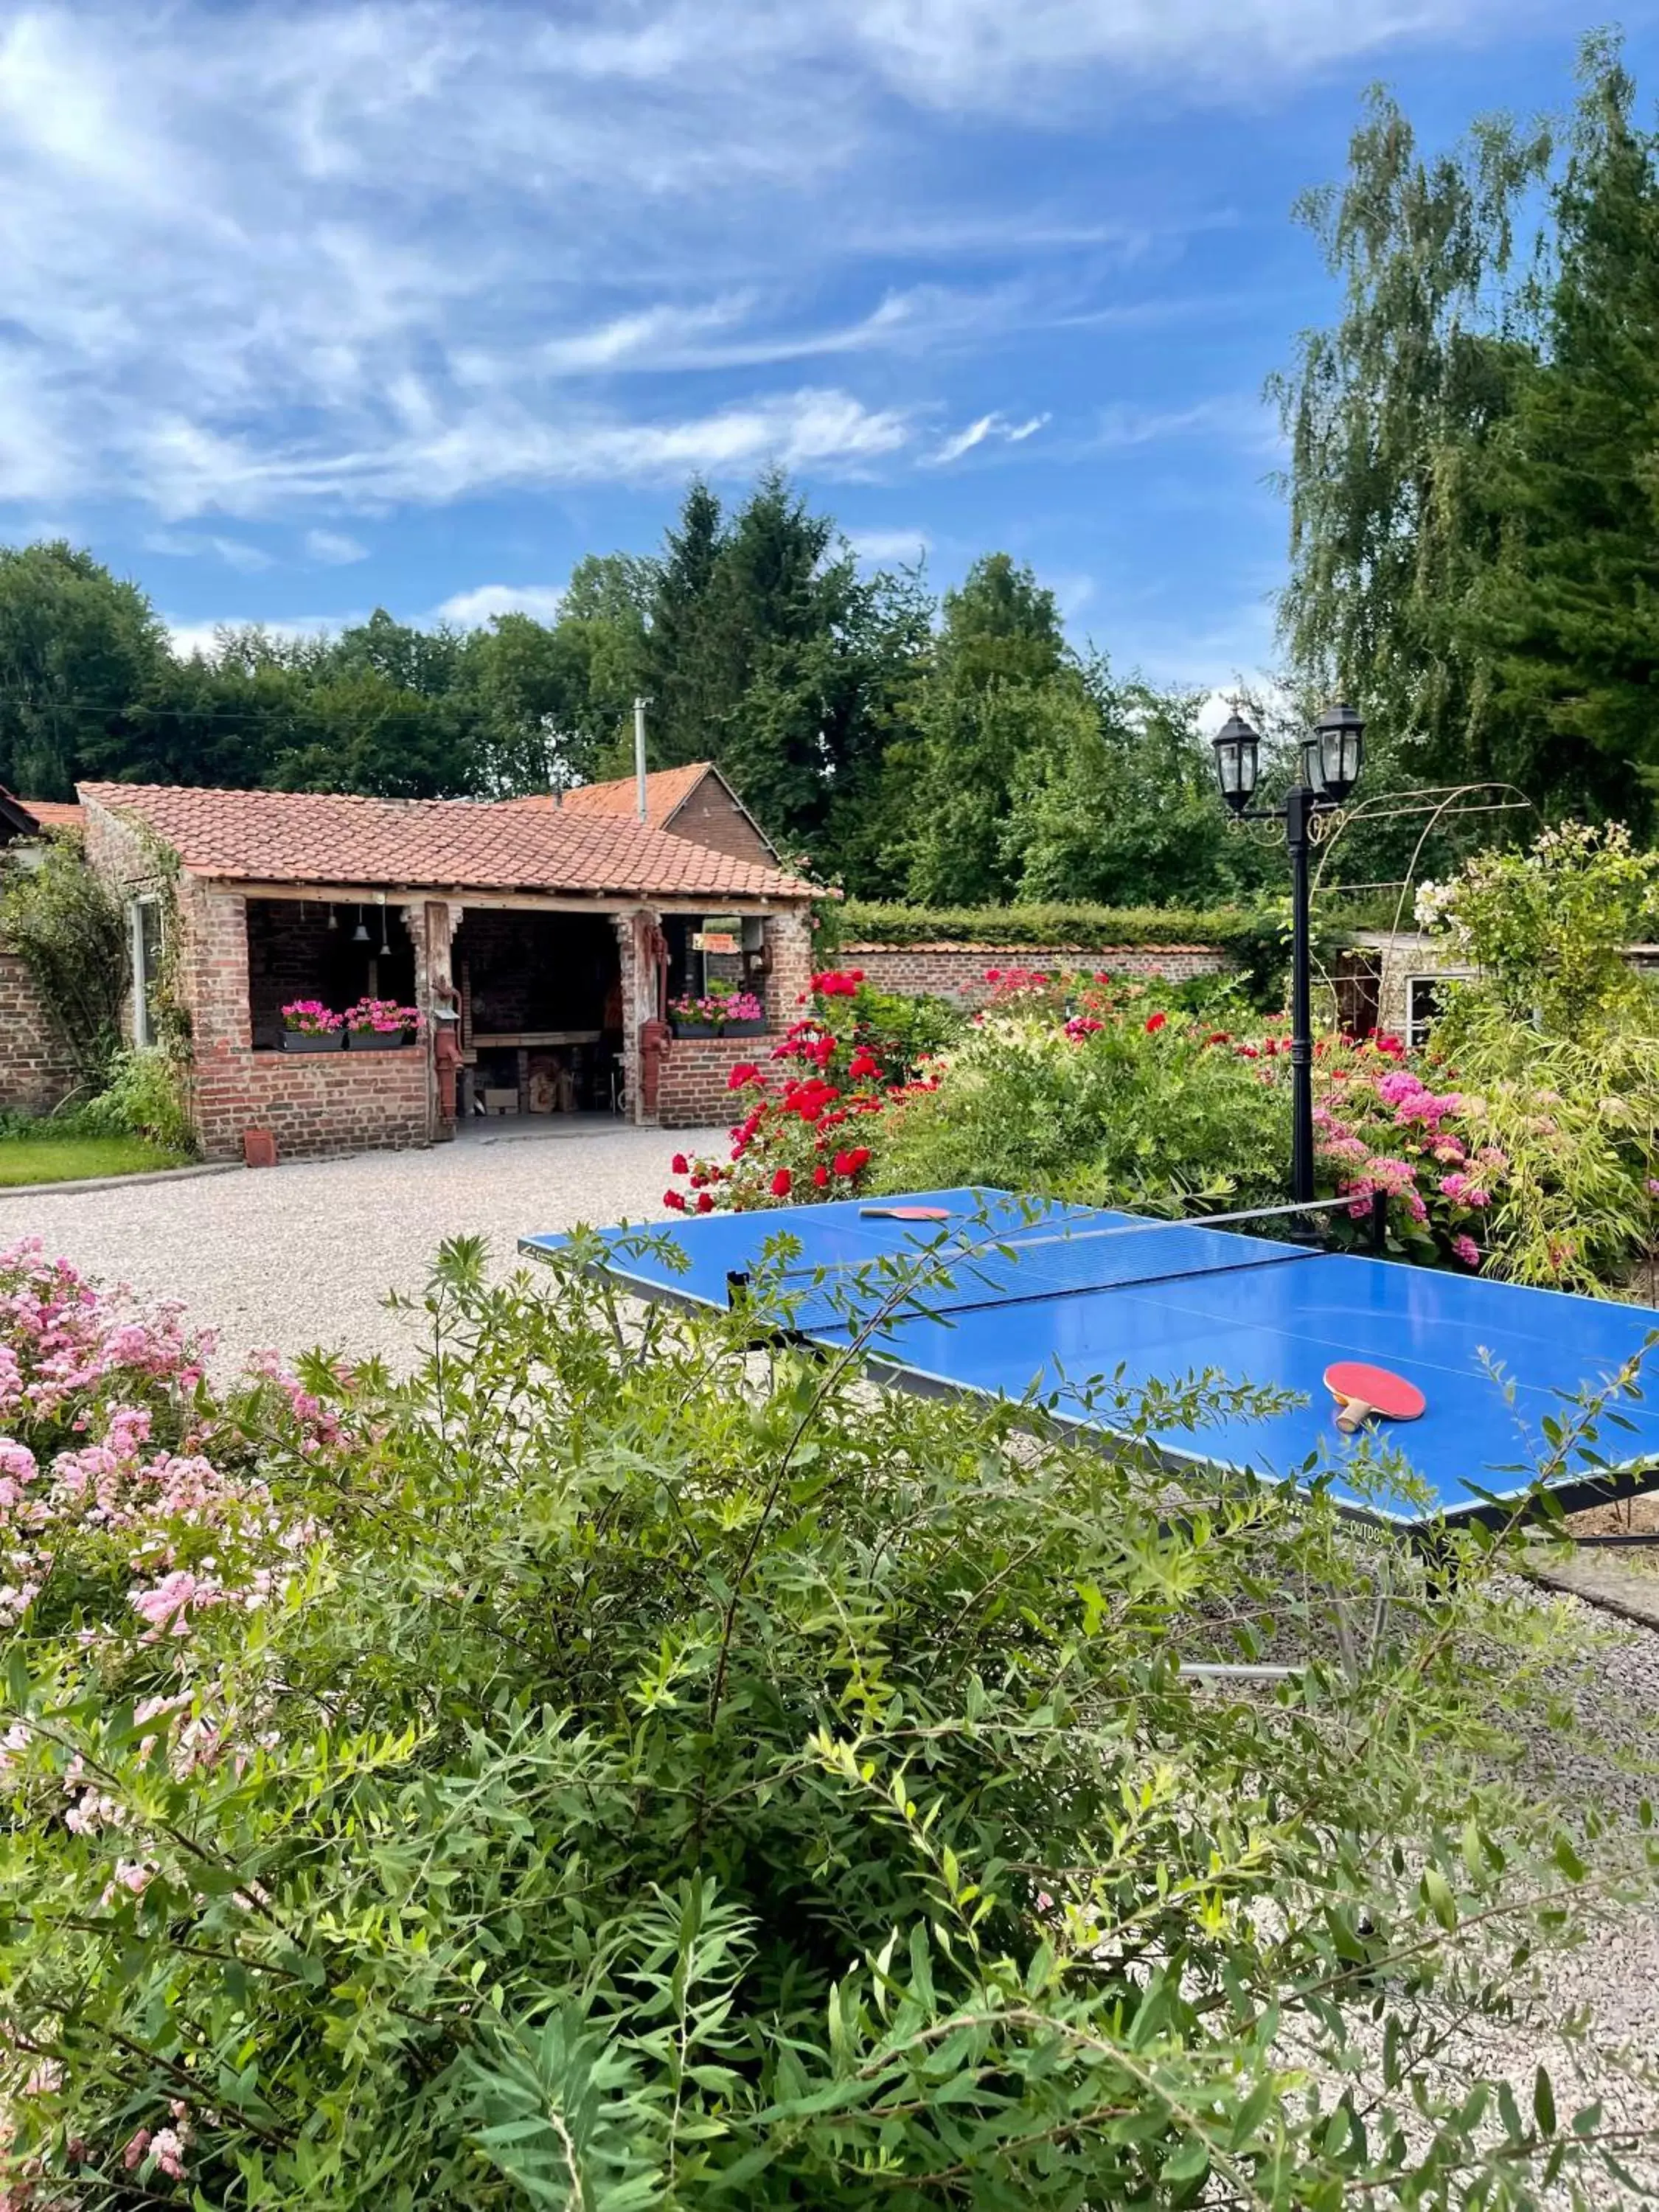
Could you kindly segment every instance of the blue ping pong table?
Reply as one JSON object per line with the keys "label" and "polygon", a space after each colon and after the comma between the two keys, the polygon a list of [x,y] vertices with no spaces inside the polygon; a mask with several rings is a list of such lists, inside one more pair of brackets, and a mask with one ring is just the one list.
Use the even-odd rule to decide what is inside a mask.
{"label": "blue ping pong table", "polygon": [[[799,1244],[781,1279],[793,1333],[827,1347],[843,1344],[877,1306],[894,1304],[895,1267],[921,1279],[868,1340],[869,1357],[885,1378],[911,1388],[1022,1400],[1118,1378],[1127,1389],[1218,1370],[1228,1381],[1298,1394],[1304,1402],[1268,1419],[1231,1416],[1199,1430],[1176,1427],[1152,1439],[1171,1466],[1304,1480],[1312,1459],[1347,1509],[1403,1528],[1496,1513],[1530,1487],[1528,1468],[1546,1453],[1545,1419],[1570,1420],[1579,1396],[1601,1391],[1655,1340],[1659,1315],[1641,1307],[1482,1280],[1219,1229],[1016,1197],[1002,1191],[956,1188],[882,1200],[686,1218],[660,1229],[603,1231],[596,1264],[620,1287],[647,1299],[726,1309],[746,1281],[776,1282],[765,1248],[781,1234]],[[1386,1429],[1427,1491],[1427,1501],[1377,1493],[1376,1441],[1338,1431],[1323,1370],[1344,1358],[1383,1365],[1418,1384],[1428,1402],[1420,1419]],[[1616,1402],[1624,1426],[1602,1419],[1595,1444],[1566,1458],[1553,1486],[1567,1503],[1659,1484],[1659,1407],[1624,1396]],[[942,1221],[872,1218],[872,1206],[941,1208]],[[532,1255],[557,1252],[568,1240],[551,1235],[522,1237],[520,1250]],[[1081,1413],[1084,1425],[1110,1430],[1110,1395]],[[681,1272],[649,1247],[661,1240],[684,1256]]]}

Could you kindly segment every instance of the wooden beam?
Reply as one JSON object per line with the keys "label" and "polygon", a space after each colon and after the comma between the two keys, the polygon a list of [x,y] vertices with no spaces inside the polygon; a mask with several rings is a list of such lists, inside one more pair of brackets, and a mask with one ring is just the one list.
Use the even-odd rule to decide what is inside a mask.
{"label": "wooden beam", "polygon": [[383,898],[388,907],[438,900],[467,908],[575,914],[629,914],[643,911],[702,915],[709,912],[731,910],[767,915],[794,913],[809,902],[726,892],[701,896],[550,895],[423,886],[390,887],[365,892],[361,887],[220,878],[188,870],[188,875],[210,890],[254,899],[378,907]]}

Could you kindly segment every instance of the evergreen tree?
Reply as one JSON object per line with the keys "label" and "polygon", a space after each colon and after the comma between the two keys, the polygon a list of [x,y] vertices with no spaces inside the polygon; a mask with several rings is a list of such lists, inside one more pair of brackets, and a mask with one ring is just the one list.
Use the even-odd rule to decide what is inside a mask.
{"label": "evergreen tree", "polygon": [[724,536],[722,514],[719,499],[700,477],[689,485],[677,527],[668,531],[651,602],[646,663],[651,701],[651,757],[653,766],[671,766],[710,757],[711,728],[731,702],[709,653],[708,604]]}
{"label": "evergreen tree", "polygon": [[821,822],[827,781],[836,771],[855,689],[843,656],[844,630],[857,579],[851,557],[828,559],[836,529],[829,517],[812,515],[781,472],[767,473],[734,517],[719,551],[707,595],[702,662],[716,688],[708,721],[711,753],[769,834],[791,847],[810,845]]}
{"label": "evergreen tree", "polygon": [[916,700],[917,738],[907,758],[895,763],[906,787],[894,792],[892,857],[903,862],[908,894],[920,901],[945,903],[1000,901],[1013,896],[1018,887],[1018,865],[1008,856],[1006,826],[1014,793],[1034,760],[1063,750],[1092,711],[1082,676],[1067,652],[1054,596],[1005,553],[977,561],[960,589],[946,592],[933,668]]}

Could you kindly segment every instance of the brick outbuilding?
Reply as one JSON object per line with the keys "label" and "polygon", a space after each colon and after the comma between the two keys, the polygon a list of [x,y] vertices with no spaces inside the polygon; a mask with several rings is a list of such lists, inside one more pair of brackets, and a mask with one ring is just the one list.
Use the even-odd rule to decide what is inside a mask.
{"label": "brick outbuilding", "polygon": [[[657,790],[644,822],[599,786],[589,800],[405,801],[336,795],[103,784],[80,787],[81,830],[88,862],[117,888],[133,915],[132,1035],[143,1043],[158,1030],[164,995],[188,1027],[191,1114],[208,1158],[240,1158],[247,1129],[272,1130],[282,1157],[425,1145],[455,1134],[456,1119],[496,1112],[621,1112],[630,1121],[678,1127],[722,1118],[729,1066],[768,1049],[763,1037],[675,1037],[668,1002],[720,978],[753,989],[770,1030],[787,1027],[810,980],[811,884],[783,867],[714,770],[665,771],[685,787]],[[313,998],[339,1011],[365,994],[417,1007],[422,1034],[398,1049],[301,1053],[286,1047],[283,1006]],[[453,1083],[441,1079],[444,1060],[459,1060]]]}

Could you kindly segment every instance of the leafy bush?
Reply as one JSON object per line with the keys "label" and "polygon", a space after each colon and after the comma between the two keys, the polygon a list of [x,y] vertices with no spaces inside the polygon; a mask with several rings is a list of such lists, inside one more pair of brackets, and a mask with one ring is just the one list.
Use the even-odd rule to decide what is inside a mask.
{"label": "leafy bush", "polygon": [[1494,1000],[1474,993],[1460,997],[1451,1022],[1436,1027],[1436,1056],[1471,1101],[1470,1119],[1507,1158],[1507,1170],[1494,1191],[1488,1234],[1501,1272],[1516,1280],[1592,1292],[1625,1281],[1644,1255],[1659,1248],[1659,1030],[1644,1028],[1638,1000],[1628,1001],[1628,1019],[1588,1025],[1576,1036],[1550,1036],[1510,1021]]}
{"label": "leafy bush", "polygon": [[1238,908],[1127,908],[1052,903],[944,908],[848,900],[838,912],[843,942],[904,945],[939,941],[1008,948],[1028,946],[1093,951],[1114,947],[1194,945],[1225,948],[1237,931],[1251,929],[1267,918]]}
{"label": "leafy bush", "polygon": [[1213,1045],[1206,1025],[1170,1010],[1147,988],[1072,977],[1036,986],[1018,972],[1003,981],[1003,1000],[941,1067],[937,1089],[909,1098],[881,1127],[872,1179],[885,1191],[976,1183],[1156,1211],[1270,1202],[1280,1196],[1290,1135],[1287,1095],[1269,1068]]}
{"label": "leafy bush", "polygon": [[73,1115],[74,1127],[88,1134],[137,1136],[171,1151],[187,1154],[196,1151],[195,1132],[184,1097],[179,1065],[173,1055],[161,1048],[131,1048],[116,1054],[105,1089]]}
{"label": "leafy bush", "polygon": [[70,841],[52,838],[24,861],[13,860],[0,870],[0,938],[21,957],[45,1010],[66,1044],[83,1085],[101,1087],[119,1046],[121,1013],[128,981],[130,957],[125,921],[120,907]]}
{"label": "leafy bush", "polygon": [[1507,1017],[1566,1036],[1633,1015],[1652,1033],[1659,1025],[1659,994],[1623,957],[1626,946],[1659,931],[1659,853],[1637,851],[1623,826],[1571,823],[1543,831],[1526,853],[1497,849],[1478,854],[1445,884],[1425,883],[1417,894],[1417,916],[1457,957],[1475,963],[1480,977],[1454,995],[1494,1001]]}
{"label": "leafy bush", "polygon": [[1659,989],[1625,958],[1627,945],[1659,928],[1659,854],[1637,851],[1622,827],[1569,824],[1541,833],[1528,851],[1480,854],[1444,884],[1425,884],[1418,896],[1419,916],[1455,957],[1477,963],[1477,975],[1455,986],[1431,1038],[1435,1054],[1476,1103],[1492,1141],[1507,1154],[1510,1169],[1495,1197],[1491,1232],[1504,1272],[1518,1280],[1593,1291],[1621,1280],[1659,1244]]}
{"label": "leafy bush", "polygon": [[[6,1509],[41,1568],[6,1596],[15,1627],[0,1738],[6,1806],[0,2174],[10,2207],[227,2205],[258,2212],[771,2208],[1018,2208],[1534,2204],[1563,2165],[1618,2159],[1593,2112],[1577,2129],[1540,2077],[1529,2111],[1443,2057],[1453,2026],[1503,2012],[1542,1947],[1644,1866],[1636,1841],[1574,1838],[1502,1777],[1503,1719],[1563,1694],[1571,1656],[1553,1615],[1515,1603],[1503,1543],[1461,1540],[1456,1579],[1430,1590],[1410,1560],[1352,1543],[1327,1501],[1246,1484],[1175,1521],[1136,1407],[1108,1401],[1124,1437],[1106,1452],[1051,1428],[1042,1411],[872,1395],[854,1358],[751,1353],[749,1321],[629,1316],[581,1271],[581,1241],[545,1283],[489,1285],[477,1243],[447,1247],[423,1309],[430,1356],[406,1383],[319,1361],[216,1398],[188,1336],[119,1312],[36,1252],[0,1262],[0,1400]],[[1261,1407],[1254,1393],[1200,1382],[1159,1398],[1160,1425]],[[1203,1668],[1289,1662],[1279,1683],[1237,1683]]]}

